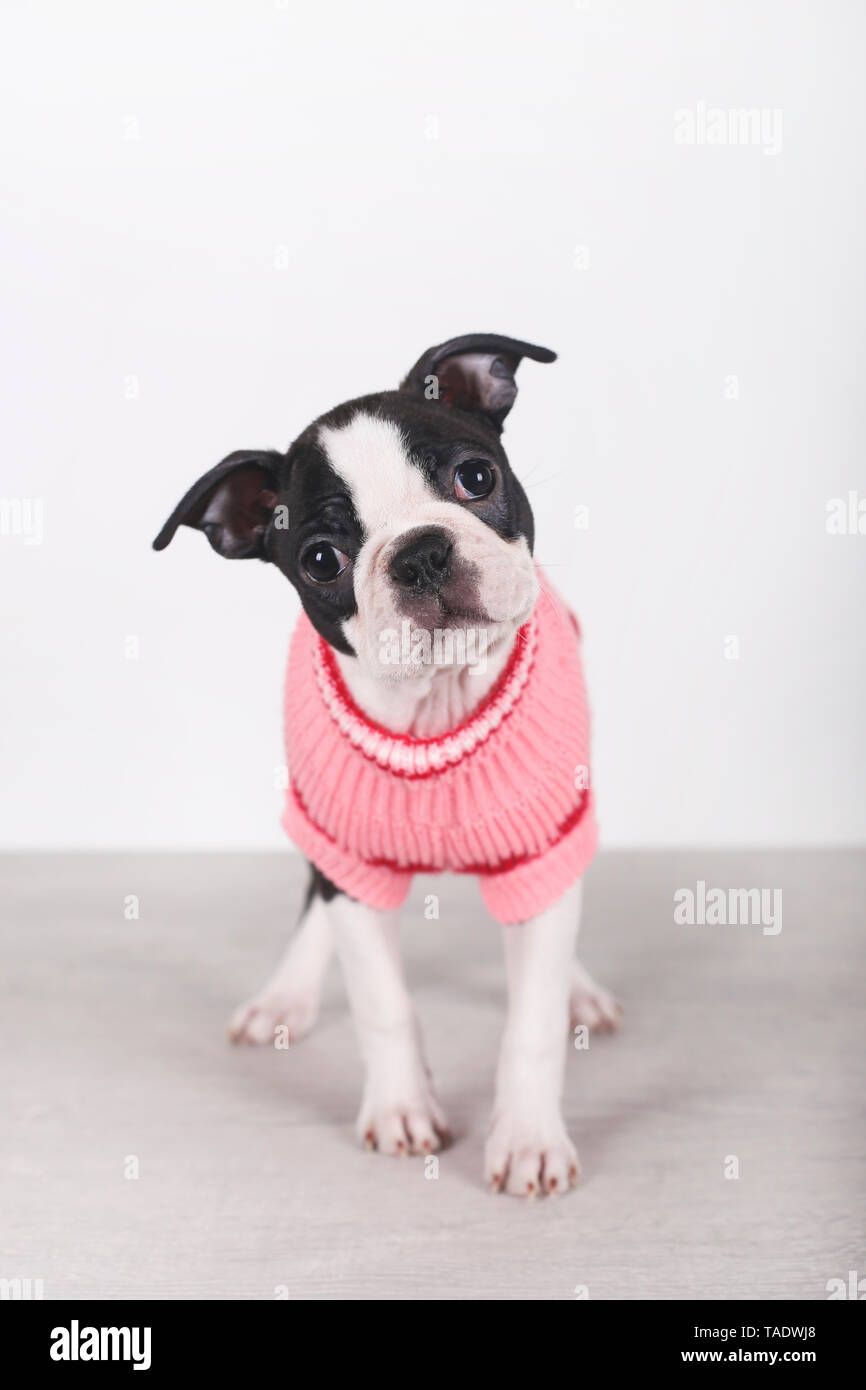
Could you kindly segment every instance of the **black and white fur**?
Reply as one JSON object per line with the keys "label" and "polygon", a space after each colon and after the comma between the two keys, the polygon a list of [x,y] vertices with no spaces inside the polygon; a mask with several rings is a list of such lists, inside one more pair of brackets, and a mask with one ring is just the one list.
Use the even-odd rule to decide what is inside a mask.
{"label": "black and white fur", "polygon": [[[306,428],[285,453],[247,450],[230,455],[193,485],[153,543],[162,550],[182,523],[205,533],[215,551],[228,558],[260,558],[276,566],[296,588],[310,621],[336,652],[341,673],[355,702],[370,718],[394,732],[432,738],[459,724],[494,685],[538,596],[531,508],[501,446],[501,426],[516,396],[515,372],[522,357],[551,363],[555,353],[500,335],[477,334],[451,340],[424,353],[398,389],[340,404]],[[400,963],[397,916],[350,900],[314,868],[301,922],[274,974],[258,995],[236,1011],[229,1032],[235,1042],[268,1043],[282,1024],[296,1040],[316,1021],[323,978],[336,945],[344,971],[367,1073],[357,1126],[361,1141],[388,1154],[430,1153],[443,1145],[449,1130],[424,1059],[419,1029]],[[494,1189],[527,1196],[565,1191],[577,1179],[578,1159],[560,1114],[567,1022],[614,1028],[620,1008],[574,959],[583,884],[577,882],[552,908],[525,923],[502,927],[510,1001],[485,1160],[485,1176]],[[473,630],[486,641],[484,675],[466,665],[382,664],[379,635],[408,620],[413,628]]]}

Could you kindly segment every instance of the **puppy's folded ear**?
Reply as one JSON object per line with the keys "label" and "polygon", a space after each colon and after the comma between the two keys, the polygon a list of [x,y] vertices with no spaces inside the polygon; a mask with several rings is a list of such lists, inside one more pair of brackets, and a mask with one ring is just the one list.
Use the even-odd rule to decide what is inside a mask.
{"label": "puppy's folded ear", "polygon": [[168,545],[181,524],[203,531],[214,549],[225,558],[263,558],[264,536],[277,503],[279,466],[285,460],[277,451],[253,451],[243,450],[229,455],[202,477],[190,488],[164,525],[153,543],[153,549],[162,550]]}
{"label": "puppy's folded ear", "polygon": [[517,395],[515,373],[522,356],[547,364],[557,359],[553,351],[518,340],[495,334],[472,334],[456,338],[429,349],[420,357],[401,384],[401,390],[427,400],[438,401],[444,406],[484,414],[499,430]]}

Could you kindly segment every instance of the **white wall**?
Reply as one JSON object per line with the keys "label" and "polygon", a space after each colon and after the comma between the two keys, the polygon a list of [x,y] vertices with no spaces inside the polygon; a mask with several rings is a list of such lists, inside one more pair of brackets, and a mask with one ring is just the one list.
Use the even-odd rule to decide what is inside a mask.
{"label": "white wall", "polygon": [[[55,4],[6,6],[2,95],[4,365],[2,496],[44,502],[44,543],[0,537],[3,668],[0,714],[4,790],[0,842],[7,846],[279,846],[280,674],[296,602],[286,581],[263,565],[222,562],[189,531],[161,556],[149,541],[186,486],[234,446],[284,445],[316,414],[350,395],[391,386],[425,346],[463,331],[494,330],[553,346],[562,356],[553,368],[524,363],[505,443],[536,507],[539,555],[582,614],[596,723],[596,782],[607,845],[858,842],[866,837],[862,629],[866,536],[826,534],[826,500],[866,486],[863,407],[863,7],[855,2],[611,3],[316,3]],[[677,143],[674,112],[701,104],[767,109],[764,143],[730,146]],[[574,529],[576,506],[589,506],[589,530]],[[726,636],[739,637],[740,659],[725,659]],[[126,636],[138,636],[140,659],[125,659]]]}

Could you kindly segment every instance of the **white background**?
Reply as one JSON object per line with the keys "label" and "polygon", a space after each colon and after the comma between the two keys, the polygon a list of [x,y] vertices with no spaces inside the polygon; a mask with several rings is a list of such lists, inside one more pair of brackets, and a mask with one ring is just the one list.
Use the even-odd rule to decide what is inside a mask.
{"label": "white background", "polygon": [[[317,414],[344,398],[393,385],[427,345],[469,331],[500,331],[557,349],[554,367],[525,362],[504,442],[536,508],[539,556],[581,614],[595,723],[595,778],[606,845],[853,843],[866,838],[862,632],[866,535],[828,536],[826,501],[866,487],[864,448],[863,8],[859,3],[749,0],[726,3],[509,3],[157,3],[5,4],[3,44],[3,497],[44,500],[44,544],[2,536],[2,844],[12,847],[279,846],[280,683],[296,601],[285,579],[262,564],[223,562],[190,530],[159,556],[149,542],[187,485],[234,447],[284,446]],[[782,150],[677,144],[674,112],[699,104],[781,110]],[[739,638],[739,660],[725,659],[725,637]],[[589,507],[589,530],[574,529],[579,505]],[[125,658],[126,637],[139,638],[139,660]]]}

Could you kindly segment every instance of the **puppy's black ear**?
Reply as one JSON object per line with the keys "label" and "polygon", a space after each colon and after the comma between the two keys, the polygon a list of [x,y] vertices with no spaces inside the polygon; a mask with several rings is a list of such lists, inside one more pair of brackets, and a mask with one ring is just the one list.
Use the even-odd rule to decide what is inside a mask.
{"label": "puppy's black ear", "polygon": [[429,349],[420,357],[401,384],[401,390],[428,400],[438,401],[448,407],[483,413],[499,430],[517,395],[515,372],[523,356],[548,364],[556,359],[555,352],[522,341],[495,334],[472,334],[456,338]]}
{"label": "puppy's black ear", "polygon": [[162,550],[170,543],[179,525],[184,524],[204,532],[213,548],[225,558],[263,558],[264,535],[277,503],[278,469],[284,457],[275,451],[238,451],[225,458],[192,486],[175,509],[153,542],[153,549]]}

